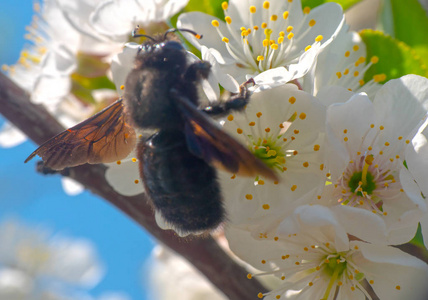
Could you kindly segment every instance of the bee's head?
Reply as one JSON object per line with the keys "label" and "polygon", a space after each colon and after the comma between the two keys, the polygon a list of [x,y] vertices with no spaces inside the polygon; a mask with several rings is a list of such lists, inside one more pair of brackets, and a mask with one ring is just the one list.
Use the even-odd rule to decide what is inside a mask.
{"label": "bee's head", "polygon": [[199,39],[203,37],[190,30],[186,29],[175,29],[175,28],[167,30],[164,34],[153,37],[147,35],[137,34],[138,26],[133,32],[133,37],[145,37],[148,39],[145,43],[141,44],[136,58],[141,67],[147,67],[154,66],[158,68],[170,68],[179,67],[186,63],[185,60],[186,51],[182,44],[175,36],[170,34],[171,33],[179,31],[183,31],[191,33]]}

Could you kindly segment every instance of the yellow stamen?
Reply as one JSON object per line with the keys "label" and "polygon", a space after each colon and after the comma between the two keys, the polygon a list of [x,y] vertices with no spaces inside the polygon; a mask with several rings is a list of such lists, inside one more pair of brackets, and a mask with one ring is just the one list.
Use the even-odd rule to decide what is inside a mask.
{"label": "yellow stamen", "polygon": [[367,175],[369,166],[372,165],[374,158],[374,156],[372,155],[368,155],[365,159],[365,164],[362,171],[362,181],[363,185],[366,185],[367,183]]}
{"label": "yellow stamen", "polygon": [[323,38],[323,36],[322,35],[318,35],[315,39],[316,42],[320,42]]}
{"label": "yellow stamen", "polygon": [[289,12],[288,11],[284,11],[283,15],[283,19],[287,19],[289,15]]}
{"label": "yellow stamen", "polygon": [[263,8],[265,9],[269,9],[270,5],[270,2],[268,1],[264,1],[263,4]]}

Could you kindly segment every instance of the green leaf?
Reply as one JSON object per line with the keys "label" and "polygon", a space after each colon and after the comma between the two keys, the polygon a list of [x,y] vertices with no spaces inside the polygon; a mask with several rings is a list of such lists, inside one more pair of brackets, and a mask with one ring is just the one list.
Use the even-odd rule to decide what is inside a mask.
{"label": "green leaf", "polygon": [[411,47],[412,47],[415,52],[419,54],[422,60],[424,60],[425,64],[428,64],[428,18],[427,13],[423,8],[418,0],[390,0],[393,21],[394,37],[399,40],[404,42]]}
{"label": "green leaf", "polygon": [[92,90],[103,89],[109,89],[116,90],[114,83],[105,75],[110,67],[110,64],[103,61],[103,56],[94,55],[80,52],[77,56],[77,68],[71,75],[71,80],[72,84],[71,93],[83,102],[85,103],[94,104],[95,101],[92,95]]}
{"label": "green leaf", "polygon": [[369,59],[374,56],[379,57],[379,62],[371,67],[365,74],[365,78],[364,79],[366,82],[372,79],[374,75],[381,74],[385,74],[387,80],[398,78],[407,74],[417,74],[423,76],[428,77],[428,69],[416,52],[410,47],[403,42],[397,40],[378,31],[368,30],[364,30],[359,33],[367,47],[367,58]]}
{"label": "green leaf", "polygon": [[302,0],[302,7],[310,7],[311,9],[322,4],[329,2],[335,2],[341,5],[344,11],[348,9],[354,5],[361,1],[362,0],[335,0],[337,1],[331,0]]}
{"label": "green leaf", "polygon": [[229,1],[219,0],[190,0],[188,4],[184,9],[185,12],[196,11],[200,11],[205,13],[211,15],[215,16],[221,19],[224,19],[224,13],[221,5],[223,1],[224,2],[228,2]]}
{"label": "green leaf", "polygon": [[419,223],[417,232],[415,236],[410,242],[412,244],[422,248],[425,248],[420,224]]}
{"label": "green leaf", "polygon": [[110,64],[103,61],[103,56],[94,55],[86,53],[80,52],[77,55],[77,69],[75,72],[82,76],[89,77],[96,77],[103,76],[107,71],[110,68]]}
{"label": "green leaf", "polygon": [[115,90],[116,88],[113,82],[106,76],[93,77],[93,78],[80,75],[76,73],[71,74],[72,84],[71,93],[83,102],[92,104],[96,103],[92,95],[92,90],[103,89],[110,89]]}

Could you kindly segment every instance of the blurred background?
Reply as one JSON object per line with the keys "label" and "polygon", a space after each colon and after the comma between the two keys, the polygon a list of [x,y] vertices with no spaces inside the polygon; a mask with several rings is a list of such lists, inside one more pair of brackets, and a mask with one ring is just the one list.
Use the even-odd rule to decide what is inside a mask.
{"label": "blurred background", "polygon": [[[147,277],[144,266],[156,242],[142,229],[120,212],[103,200],[86,191],[76,196],[69,196],[63,191],[60,176],[43,176],[36,173],[35,169],[36,159],[24,165],[24,160],[37,147],[33,142],[28,141],[13,148],[0,148],[0,231],[5,222],[12,220],[33,229],[41,226],[49,231],[54,236],[60,235],[72,239],[85,239],[92,242],[105,269],[105,275],[95,287],[89,290],[88,294],[96,299],[107,292],[119,292],[128,297],[123,299],[147,299],[144,283]],[[0,26],[2,33],[0,37],[0,65],[10,65],[16,63],[21,49],[26,42],[24,38],[25,26],[30,24],[33,13],[33,0],[23,0],[18,3],[13,0],[1,0],[2,7],[0,11]],[[4,119],[0,114],[0,126],[4,125]],[[2,258],[0,253],[0,268]]]}

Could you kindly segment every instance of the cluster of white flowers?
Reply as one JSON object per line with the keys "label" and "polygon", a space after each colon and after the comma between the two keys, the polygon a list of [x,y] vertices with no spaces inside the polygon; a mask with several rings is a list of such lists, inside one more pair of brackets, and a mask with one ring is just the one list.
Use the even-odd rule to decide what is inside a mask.
{"label": "cluster of white flowers", "polygon": [[[268,299],[371,299],[375,295],[381,299],[427,299],[428,265],[421,260],[394,247],[409,242],[414,237],[419,225],[428,248],[428,120],[428,78],[410,75],[387,81],[385,74],[378,74],[366,83],[364,76],[367,70],[380,59],[367,56],[365,45],[357,33],[348,31],[341,7],[334,3],[327,3],[312,9],[302,8],[300,0],[231,0],[221,4],[225,16],[224,20],[199,12],[191,12],[178,15],[177,27],[195,30],[203,39],[198,40],[191,34],[182,33],[201,53],[201,58],[213,64],[209,84],[203,84],[208,100],[219,95],[217,83],[230,92],[236,92],[240,83],[252,77],[256,82],[251,99],[244,112],[231,115],[224,119],[224,129],[276,172],[280,180],[273,182],[261,177],[243,178],[221,172],[219,176],[228,220],[225,230],[230,247],[237,256],[261,271],[249,274],[248,278],[270,274],[277,276],[280,282],[271,292],[257,296]],[[43,9],[28,32],[33,45],[23,52],[19,64],[8,68],[11,78],[32,94],[33,100],[46,104],[58,118],[78,120],[97,110],[101,103],[110,101],[111,96],[92,94],[92,101],[84,102],[83,78],[108,76],[115,84],[119,95],[139,45],[129,42],[122,52],[121,47],[137,23],[148,34],[164,28],[168,19],[187,4],[184,0],[130,1],[112,0],[76,2],[45,0]],[[126,195],[143,193],[135,159],[132,153],[128,159],[111,164],[106,174],[107,179],[116,190]],[[7,127],[0,136],[0,144],[10,140],[11,128]],[[81,67],[83,61],[92,68]]]}
{"label": "cluster of white flowers", "polygon": [[282,280],[270,293],[258,294],[261,299],[371,299],[375,295],[381,299],[427,299],[428,265],[423,261],[392,246],[408,243],[414,236],[420,223],[426,246],[428,241],[426,189],[428,174],[427,170],[426,133],[428,102],[428,79],[412,74],[380,84],[388,78],[381,73],[368,82],[363,81],[365,71],[378,62],[378,57],[366,57],[366,50],[357,33],[348,32],[340,6],[329,2],[313,10],[301,9],[300,1],[231,1],[223,3],[225,22],[196,11],[179,16],[180,26],[196,30],[207,38],[200,40],[188,39],[205,54],[213,56],[218,64],[216,77],[221,78],[227,74],[239,81],[253,77],[258,84],[244,113],[228,115],[223,128],[241,142],[276,172],[281,179],[276,183],[263,178],[242,178],[224,173],[219,174],[229,218],[225,230],[232,252],[261,271],[248,277],[274,274]]}
{"label": "cluster of white flowers", "polygon": [[[105,268],[99,260],[93,244],[85,239],[74,239],[58,235],[53,235],[45,228],[35,226],[29,227],[16,221],[5,221],[0,226],[0,298],[11,300],[51,300],[84,299],[89,300],[94,299],[86,292],[95,286],[102,278],[105,272]],[[107,299],[116,300],[127,300],[128,298],[125,294],[116,292],[103,293],[97,300]]]}
{"label": "cluster of white flowers", "polygon": [[380,84],[386,79],[384,74],[375,75],[369,83],[363,80],[365,71],[378,61],[378,57],[366,57],[365,47],[356,33],[347,32],[340,6],[331,3],[322,5],[311,11],[301,8],[300,1],[232,1],[223,4],[225,22],[200,13],[183,14],[179,18],[180,26],[193,28],[209,38],[198,41],[188,38],[204,52],[214,56],[220,66],[217,71],[232,75],[237,81],[253,77],[258,85],[244,113],[227,116],[224,129],[247,146],[253,153],[276,171],[280,178],[280,182],[270,182],[261,177],[247,179],[220,173],[229,221],[225,229],[231,250],[239,257],[261,271],[248,277],[274,274],[283,281],[268,294],[259,294],[260,299],[371,299],[375,295],[381,299],[427,299],[428,264],[391,246],[407,243],[414,237],[419,224],[427,242],[427,174],[426,133],[428,101],[428,79],[412,74]]}

